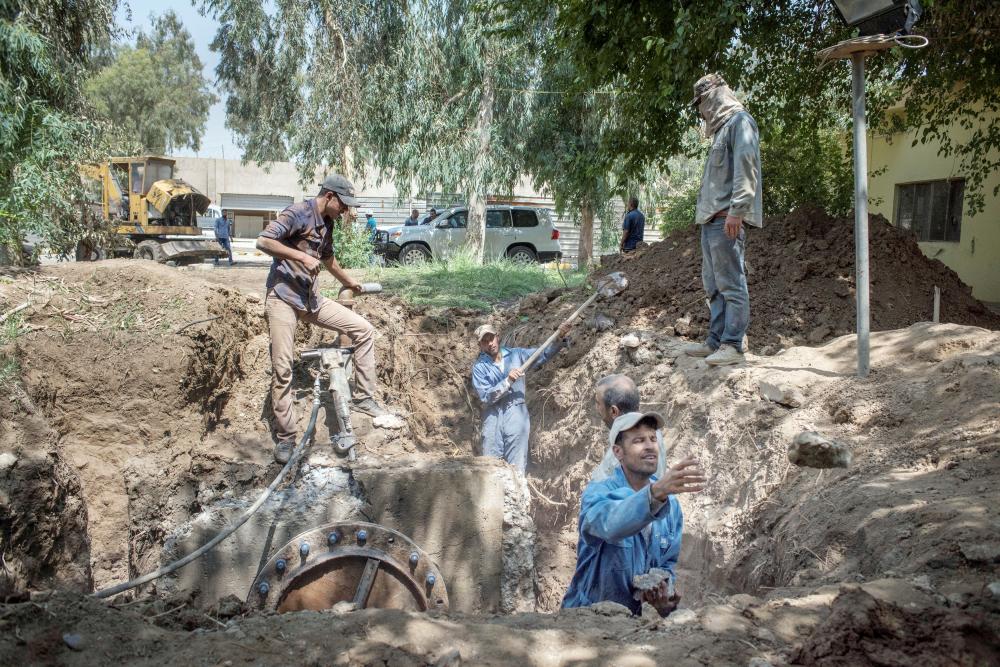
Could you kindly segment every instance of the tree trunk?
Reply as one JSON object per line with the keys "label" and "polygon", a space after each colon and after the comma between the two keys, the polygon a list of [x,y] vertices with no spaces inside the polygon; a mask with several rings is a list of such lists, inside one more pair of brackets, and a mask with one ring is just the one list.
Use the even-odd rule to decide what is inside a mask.
{"label": "tree trunk", "polygon": [[466,245],[471,251],[475,261],[482,263],[484,259],[486,212],[486,203],[488,176],[487,172],[490,148],[490,139],[493,117],[494,83],[490,74],[487,70],[483,78],[482,89],[476,123],[477,148],[473,164],[473,181],[470,189],[469,210],[467,225]]}
{"label": "tree trunk", "polygon": [[594,210],[592,205],[589,200],[584,202],[581,209],[581,227],[578,245],[578,268],[581,270],[587,270],[592,260],[593,252],[594,218]]}

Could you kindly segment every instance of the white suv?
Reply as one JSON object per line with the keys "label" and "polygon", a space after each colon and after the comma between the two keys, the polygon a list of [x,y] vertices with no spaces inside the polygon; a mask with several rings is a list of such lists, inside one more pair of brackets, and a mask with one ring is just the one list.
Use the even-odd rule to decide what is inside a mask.
{"label": "white suv", "polygon": [[[547,262],[559,259],[562,255],[559,240],[559,230],[554,226],[549,209],[524,206],[490,205],[487,209],[485,237],[485,256],[490,259],[505,257],[521,263]],[[465,244],[468,207],[461,206],[445,210],[429,224],[393,227],[377,232],[375,250],[389,261],[396,261],[405,265],[415,264],[434,258],[446,258]]]}

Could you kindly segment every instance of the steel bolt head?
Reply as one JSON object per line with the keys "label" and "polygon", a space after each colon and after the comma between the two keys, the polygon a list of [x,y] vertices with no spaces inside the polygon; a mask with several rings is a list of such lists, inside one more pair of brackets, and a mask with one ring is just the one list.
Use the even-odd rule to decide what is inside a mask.
{"label": "steel bolt head", "polygon": [[366,541],[368,536],[366,529],[361,529],[357,531],[356,536],[357,540],[362,543]]}
{"label": "steel bolt head", "polygon": [[409,562],[411,566],[416,566],[419,560],[419,556],[417,552],[412,552],[409,556]]}
{"label": "steel bolt head", "polygon": [[270,587],[268,583],[265,581],[259,584],[258,588],[258,592],[261,596],[265,596],[269,593]]}
{"label": "steel bolt head", "polygon": [[280,573],[286,571],[287,563],[285,559],[278,559],[275,564],[275,569]]}
{"label": "steel bolt head", "polygon": [[426,577],[426,583],[429,587],[433,587],[436,582],[436,578],[434,574],[433,573],[429,573]]}
{"label": "steel bolt head", "polygon": [[308,556],[310,549],[309,542],[303,542],[300,546],[299,553],[304,558]]}
{"label": "steel bolt head", "polygon": [[336,531],[334,531],[328,534],[328,544],[332,546],[337,544],[340,539],[340,534]]}

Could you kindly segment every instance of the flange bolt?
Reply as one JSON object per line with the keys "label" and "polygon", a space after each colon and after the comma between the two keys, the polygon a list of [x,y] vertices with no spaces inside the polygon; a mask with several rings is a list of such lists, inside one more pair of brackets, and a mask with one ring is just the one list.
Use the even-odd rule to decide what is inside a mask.
{"label": "flange bolt", "polygon": [[328,543],[331,547],[337,544],[340,538],[338,531],[334,531],[328,534]]}
{"label": "flange bolt", "polygon": [[275,564],[275,568],[277,572],[282,573],[286,570],[287,563],[285,559],[278,559]]}
{"label": "flange bolt", "polygon": [[267,596],[269,592],[270,588],[269,584],[265,581],[259,584],[258,589],[258,593],[262,596]]}
{"label": "flange bolt", "polygon": [[302,558],[306,558],[308,556],[310,549],[309,542],[305,542],[300,545],[299,551]]}
{"label": "flange bolt", "polygon": [[416,566],[419,560],[419,556],[417,552],[412,552],[409,556],[409,562],[411,566]]}
{"label": "flange bolt", "polygon": [[429,573],[426,577],[426,583],[428,587],[432,587],[435,585],[436,579],[435,575],[433,573]]}
{"label": "flange bolt", "polygon": [[357,531],[356,536],[358,542],[363,544],[367,540],[368,534],[365,529],[361,529]]}

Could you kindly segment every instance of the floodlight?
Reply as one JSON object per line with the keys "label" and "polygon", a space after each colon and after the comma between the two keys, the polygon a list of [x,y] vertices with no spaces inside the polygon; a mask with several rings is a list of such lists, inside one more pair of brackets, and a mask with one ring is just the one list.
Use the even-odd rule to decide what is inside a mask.
{"label": "floodlight", "polygon": [[839,15],[846,25],[858,28],[861,35],[890,34],[898,33],[907,34],[921,14],[920,3],[916,0],[833,0]]}

